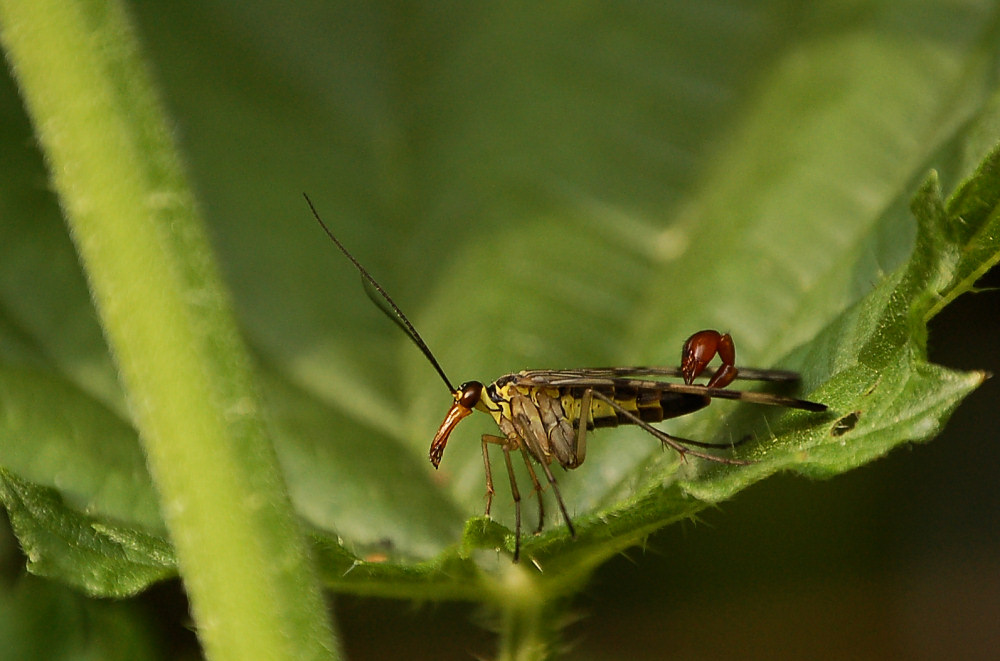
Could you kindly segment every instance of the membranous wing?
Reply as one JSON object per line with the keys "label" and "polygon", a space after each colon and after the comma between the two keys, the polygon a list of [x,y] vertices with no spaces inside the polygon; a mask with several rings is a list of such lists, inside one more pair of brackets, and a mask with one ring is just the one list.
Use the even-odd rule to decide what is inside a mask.
{"label": "membranous wing", "polygon": [[[519,385],[534,387],[566,388],[583,391],[589,389],[607,394],[629,392],[645,395],[675,393],[682,400],[685,395],[704,397],[711,399],[727,399],[767,405],[780,406],[817,412],[826,410],[826,405],[772,393],[715,388],[693,384],[673,383],[659,380],[655,378],[681,378],[680,368],[639,366],[635,367],[611,367],[562,370],[526,370],[507,377]],[[796,382],[799,374],[790,371],[740,368],[737,379],[776,382]]]}

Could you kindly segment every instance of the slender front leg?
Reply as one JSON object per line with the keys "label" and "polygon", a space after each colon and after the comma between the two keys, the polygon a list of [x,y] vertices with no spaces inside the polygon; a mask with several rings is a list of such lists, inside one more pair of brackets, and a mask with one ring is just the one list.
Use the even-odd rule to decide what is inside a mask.
{"label": "slender front leg", "polygon": [[[488,444],[500,445],[504,453],[504,457],[510,484],[512,497],[515,507],[515,545],[513,561],[517,562],[519,558],[521,529],[521,496],[517,485],[510,455],[511,450],[520,447],[516,440],[494,435],[484,434],[481,440],[487,487],[486,500],[487,498],[486,516],[490,516],[490,509],[495,491],[493,482],[488,450]],[[540,489],[540,485],[531,466],[527,462],[527,456],[525,460],[532,480],[536,490]],[[541,512],[541,496],[539,492],[540,512]]]}
{"label": "slender front leg", "polygon": [[488,450],[488,444],[491,443],[503,446],[507,442],[505,438],[493,435],[485,434],[481,437],[482,451],[486,480],[486,503],[485,516],[489,517],[493,498],[495,492],[493,482]]}
{"label": "slender front leg", "polygon": [[521,510],[520,505],[521,497],[517,485],[510,456],[510,448],[505,444],[503,447],[504,456],[510,483],[512,495],[515,507],[515,546],[513,558],[513,562],[517,563],[519,559],[521,528]]}

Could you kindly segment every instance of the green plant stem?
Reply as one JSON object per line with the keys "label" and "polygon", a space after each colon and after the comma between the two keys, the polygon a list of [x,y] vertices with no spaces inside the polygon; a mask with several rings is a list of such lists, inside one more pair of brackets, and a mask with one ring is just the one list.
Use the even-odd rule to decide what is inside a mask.
{"label": "green plant stem", "polygon": [[554,647],[559,639],[559,631],[565,622],[562,609],[565,599],[549,589],[532,570],[519,565],[512,564],[502,571],[498,581],[486,585],[494,597],[494,602],[500,616],[498,655],[499,661],[539,661],[557,656]]}
{"label": "green plant stem", "polygon": [[538,661],[551,658],[551,646],[555,634],[547,630],[543,609],[540,604],[533,608],[526,608],[520,605],[505,609],[502,613],[498,659],[502,661]]}
{"label": "green plant stem", "polygon": [[321,659],[334,657],[336,648],[312,567],[263,424],[246,351],[241,342],[199,215],[122,3],[108,0],[0,0],[0,36],[38,135],[138,427],[191,604],[198,634],[209,659]]}

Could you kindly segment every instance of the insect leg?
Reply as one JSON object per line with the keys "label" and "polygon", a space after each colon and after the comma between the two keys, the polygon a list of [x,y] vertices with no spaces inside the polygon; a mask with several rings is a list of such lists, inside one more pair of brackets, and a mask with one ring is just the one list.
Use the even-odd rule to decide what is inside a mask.
{"label": "insect leg", "polygon": [[735,465],[749,465],[755,462],[722,457],[697,451],[685,446],[702,446],[706,444],[673,436],[653,426],[619,404],[611,398],[594,389],[593,396],[603,401],[613,408],[616,412],[625,417],[649,433],[683,457],[688,455],[720,463]]}
{"label": "insect leg", "polygon": [[577,466],[583,463],[586,455],[586,438],[588,430],[593,393],[593,389],[587,388],[583,393],[581,400],[580,412],[576,437],[574,445],[574,454]]}
{"label": "insect leg", "polygon": [[488,443],[503,445],[507,439],[494,435],[484,434],[481,439],[482,449],[486,480],[486,503],[485,516],[489,517],[493,497],[495,493],[488,451]]}
{"label": "insect leg", "polygon": [[567,526],[572,537],[575,537],[575,530],[571,519],[568,513],[559,489],[558,484],[548,465],[541,461],[540,464],[552,489]]}
{"label": "insect leg", "polygon": [[563,500],[556,480],[546,459],[547,452],[543,451],[540,439],[545,439],[544,432],[540,432],[536,437],[531,435],[536,431],[531,424],[531,419],[522,412],[514,415],[514,424],[521,434],[523,441],[522,449],[532,455],[540,465],[552,489],[558,504],[571,535],[575,538],[575,530]]}
{"label": "insect leg", "polygon": [[502,446],[510,483],[511,491],[515,507],[515,547],[513,557],[513,562],[517,562],[519,558],[521,526],[521,510],[520,503],[521,499],[511,461],[510,454],[510,449],[506,443]]}
{"label": "insect leg", "polygon": [[539,481],[532,465],[531,465],[528,452],[522,448],[521,454],[524,461],[531,480],[533,484],[533,489],[538,501],[538,525],[534,534],[539,534],[542,530],[544,522],[544,501],[542,491],[542,487]]}

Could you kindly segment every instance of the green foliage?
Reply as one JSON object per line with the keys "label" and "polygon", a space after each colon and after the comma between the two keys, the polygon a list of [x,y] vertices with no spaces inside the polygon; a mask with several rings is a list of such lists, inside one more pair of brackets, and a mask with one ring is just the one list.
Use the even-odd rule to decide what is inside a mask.
{"label": "green foliage", "polygon": [[16,585],[5,586],[4,597],[0,602],[0,641],[2,658],[21,661],[110,661],[158,658],[158,651],[139,613],[126,604],[90,599],[54,582],[37,579],[29,576],[19,580]]}
{"label": "green foliage", "polygon": [[131,595],[172,574],[177,563],[171,548],[163,537],[150,535],[134,527],[122,527],[87,516],[67,506],[56,490],[39,487],[19,479],[5,471],[0,471],[2,482],[0,493],[15,532],[28,559],[28,570],[40,576],[49,576],[79,587],[91,595],[121,597]]}
{"label": "green foliage", "polygon": [[[169,573],[166,564],[174,556],[161,530],[167,529],[207,657],[214,659],[327,659],[335,657],[332,634],[311,563],[267,434],[247,356],[202,223],[125,9],[117,0],[3,1],[0,5],[0,37],[48,165],[98,315],[158,497],[164,525],[156,521],[154,538],[125,512],[131,492],[81,496],[92,508],[85,517],[65,507],[58,494],[5,473],[3,496],[33,571],[85,586],[93,595],[129,595]],[[32,388],[39,398],[27,406],[17,398],[7,407],[8,433],[22,444],[31,444],[37,429],[59,463],[39,467],[46,460],[27,450],[13,453],[55,487],[128,482],[139,469],[134,450],[116,449],[108,458],[131,467],[132,474],[110,476],[110,482],[62,468],[79,433],[73,418],[51,427],[39,407],[45,403],[49,417],[62,406],[56,395],[69,386],[58,382],[53,389]],[[73,411],[92,433],[81,446],[86,460],[103,432],[93,428],[105,410],[90,411],[75,397]],[[100,511],[101,504],[117,498],[118,522],[107,521],[115,512]],[[119,442],[135,442],[115,423],[110,427]]]}
{"label": "green foliage", "polygon": [[[990,4],[923,3],[917,12],[888,3],[731,3],[709,10],[696,3],[605,12],[596,6],[565,6],[544,14],[488,6],[395,8],[304,2],[289,6],[135,6],[136,17],[186,149],[241,325],[255,358],[269,426],[297,511],[308,528],[325,585],[353,594],[484,601],[523,615],[509,619],[508,642],[559,598],[579,590],[594,567],[663,526],[688,517],[781,470],[825,478],[865,464],[908,442],[929,440],[984,375],[928,364],[926,322],[1000,260],[996,9]],[[37,153],[14,148],[0,188],[0,494],[33,571],[103,596],[129,595],[172,572],[172,557],[137,443],[138,436],[87,292],[52,202],[38,193],[42,170]],[[459,425],[438,473],[427,463],[427,446],[450,398],[419,352],[370,305],[350,268],[311,222],[300,191],[306,189],[336,233],[403,307],[454,381],[491,379],[524,368],[676,362],[681,341],[694,330],[711,326],[733,333],[742,365],[778,366],[802,372],[801,395],[830,405],[828,416],[719,403],[667,427],[683,436],[721,442],[752,436],[739,451],[757,463],[736,467],[682,461],[637,430],[598,431],[590,439],[586,464],[557,477],[579,533],[573,540],[553,511],[542,535],[526,538],[520,567],[510,566],[512,513],[501,476],[492,521],[484,518],[479,434],[490,429],[487,419]],[[6,84],[2,141],[23,144],[27,129]]]}

